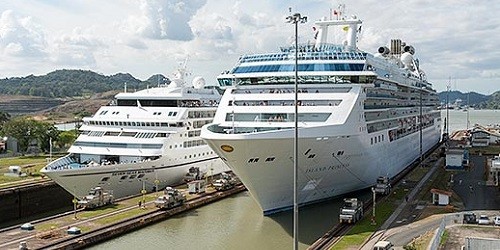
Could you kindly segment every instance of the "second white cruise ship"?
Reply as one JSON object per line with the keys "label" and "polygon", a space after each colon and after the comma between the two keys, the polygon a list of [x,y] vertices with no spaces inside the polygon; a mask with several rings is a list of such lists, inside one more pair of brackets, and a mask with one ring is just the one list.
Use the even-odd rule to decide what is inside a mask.
{"label": "second white cruise ship", "polygon": [[91,117],[84,118],[79,137],[69,149],[69,154],[50,163],[40,171],[45,174],[76,197],[81,198],[96,186],[112,191],[115,198],[138,194],[143,190],[149,191],[162,189],[167,186],[182,182],[185,176],[191,168],[198,169],[201,174],[216,174],[229,169],[200,137],[200,131],[202,126],[212,121],[221,96],[216,88],[205,86],[203,78],[197,76],[193,80],[193,86],[186,86],[185,80],[186,71],[183,67],[176,72],[170,84],[131,93],[120,93],[116,95],[113,105],[103,106]]}
{"label": "second white cruise ship", "polygon": [[[440,141],[441,121],[438,96],[421,69],[413,47],[398,39],[392,39],[389,48],[382,45],[374,55],[358,49],[356,44],[361,23],[360,19],[343,17],[329,20],[325,18],[315,22],[318,31],[316,41],[312,43],[283,47],[277,52],[241,56],[236,66],[218,77],[219,84],[226,89],[212,124],[203,126],[201,136],[221,157],[241,180],[266,214],[292,208],[293,199],[295,104],[298,110],[298,198],[301,205],[318,201],[373,186],[379,176],[394,177],[420,156],[420,146],[424,153]],[[346,36],[346,40],[337,44],[327,43],[327,34],[335,29]],[[296,49],[298,56],[298,101],[295,103],[295,59]]]}

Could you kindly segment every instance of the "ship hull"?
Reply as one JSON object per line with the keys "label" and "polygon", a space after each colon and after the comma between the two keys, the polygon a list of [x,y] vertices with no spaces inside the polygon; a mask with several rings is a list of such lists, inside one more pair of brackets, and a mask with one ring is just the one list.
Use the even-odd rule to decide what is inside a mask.
{"label": "ship hull", "polygon": [[214,175],[229,170],[227,166],[217,157],[210,157],[212,158],[198,159],[195,161],[173,164],[161,158],[157,160],[138,163],[99,166],[74,169],[67,169],[52,171],[43,171],[46,175],[74,196],[78,198],[84,197],[94,187],[99,186],[112,192],[115,199],[141,194],[143,189],[149,192],[164,189],[165,187],[182,183],[186,175],[191,167],[197,167],[202,172]]}
{"label": "ship hull", "polygon": [[[420,136],[419,131],[393,141],[385,140],[374,145],[370,143],[369,137],[375,135],[366,133],[349,135],[345,133],[345,127],[336,125],[318,127],[300,128],[298,144],[298,182],[297,187],[299,204],[303,205],[342,195],[351,192],[373,186],[378,176],[386,176],[393,177],[402,171],[411,163],[420,157]],[[201,134],[208,143],[222,158],[245,185],[262,209],[264,214],[268,214],[292,208],[293,204],[293,170],[294,164],[293,159],[294,129],[284,130],[269,133],[239,134],[227,134],[213,133],[206,129]],[[439,142],[440,135],[439,126],[437,121],[434,126],[423,129],[422,134],[422,148],[425,153]],[[389,138],[387,130],[375,134],[385,134],[385,138]],[[232,148],[231,152],[223,151],[228,145]]]}

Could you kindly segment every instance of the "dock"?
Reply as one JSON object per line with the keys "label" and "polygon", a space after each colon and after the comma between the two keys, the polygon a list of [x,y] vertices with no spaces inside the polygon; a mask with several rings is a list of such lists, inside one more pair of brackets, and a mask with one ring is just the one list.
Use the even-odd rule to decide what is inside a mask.
{"label": "dock", "polygon": [[[240,192],[247,190],[240,182],[232,188],[222,191],[218,191],[211,187],[207,188],[205,193],[197,194],[187,194],[187,198],[187,202],[180,206],[165,210],[158,209],[153,205],[154,198],[160,194],[160,192],[149,194],[145,197],[140,196],[120,201],[112,205],[89,211],[78,210],[67,212],[62,214],[32,222],[34,230],[21,230],[21,224],[0,230],[0,249],[20,249],[19,246],[24,244],[29,249],[80,249],[118,236],[166,219],[172,216],[192,210]],[[76,227],[82,230],[80,234],[69,234],[68,231],[71,227]],[[138,201],[141,201],[146,198],[146,202],[138,206]],[[181,191],[187,193],[187,189],[182,187]]]}

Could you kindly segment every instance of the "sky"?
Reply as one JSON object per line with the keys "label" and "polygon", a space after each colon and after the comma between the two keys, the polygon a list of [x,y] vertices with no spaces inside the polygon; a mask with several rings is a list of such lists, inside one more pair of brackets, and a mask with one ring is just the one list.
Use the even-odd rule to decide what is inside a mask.
{"label": "sky", "polygon": [[[339,1],[309,0],[267,0],[238,1],[232,0],[121,0],[113,1],[91,0],[0,0],[0,78],[34,75],[43,75],[58,69],[85,69],[108,75],[119,73],[129,73],[142,81],[159,72],[169,77],[185,60],[192,76],[203,76],[208,84],[215,85],[217,74],[230,69],[237,63],[239,56],[246,54],[272,52],[293,42],[294,27],[284,21],[290,10],[308,17],[308,22],[299,26],[299,42],[314,41],[314,21],[330,16],[333,10],[338,8]],[[364,22],[357,47],[367,52],[375,53],[380,46],[388,46],[391,39],[398,38],[415,47],[420,66],[437,91],[444,91],[448,88],[465,92],[472,91],[488,95],[500,89],[500,5],[492,0],[477,1],[467,0],[443,0],[439,1],[423,0],[359,0],[346,2],[346,13],[356,16]]]}

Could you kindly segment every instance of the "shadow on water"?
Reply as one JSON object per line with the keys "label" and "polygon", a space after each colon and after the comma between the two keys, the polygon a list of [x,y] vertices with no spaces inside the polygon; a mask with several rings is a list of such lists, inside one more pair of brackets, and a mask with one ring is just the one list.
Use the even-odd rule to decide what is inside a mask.
{"label": "shadow on water", "polygon": [[[362,200],[363,202],[367,202],[371,197],[371,191],[368,189],[358,191],[354,192],[320,202],[307,205],[299,208],[299,242],[307,245],[311,245],[319,238],[336,225],[338,224],[339,211],[343,204],[343,199],[349,197],[355,197]],[[268,217],[277,223],[293,238],[293,209],[269,215]]]}

